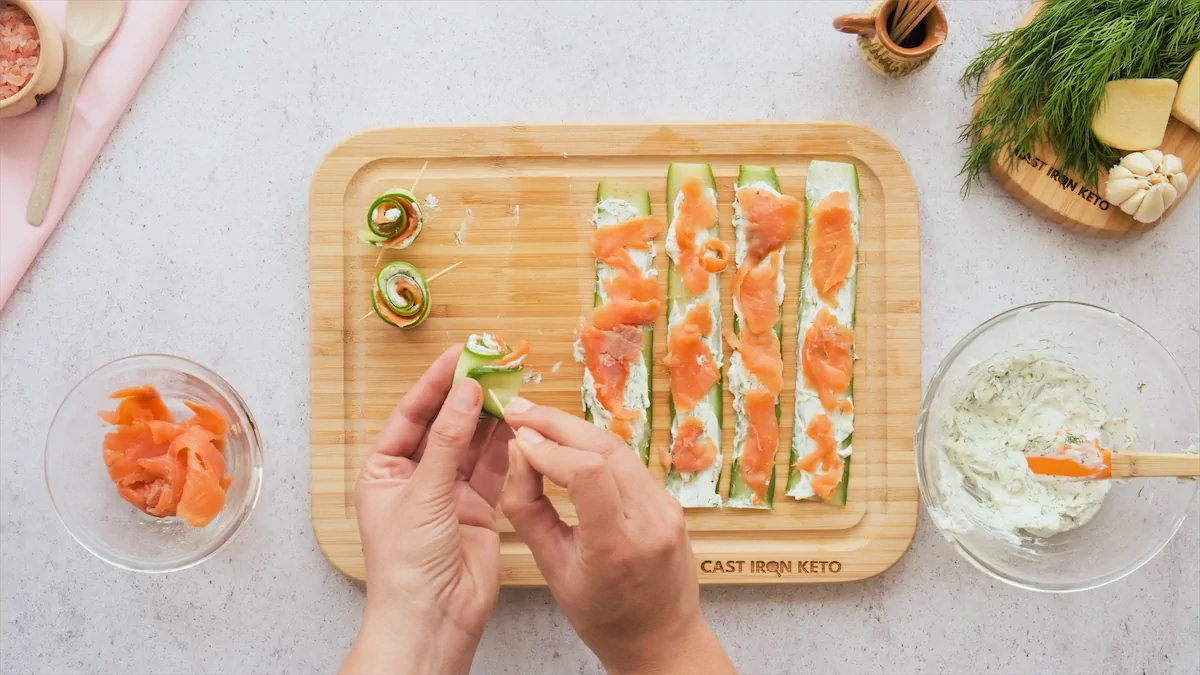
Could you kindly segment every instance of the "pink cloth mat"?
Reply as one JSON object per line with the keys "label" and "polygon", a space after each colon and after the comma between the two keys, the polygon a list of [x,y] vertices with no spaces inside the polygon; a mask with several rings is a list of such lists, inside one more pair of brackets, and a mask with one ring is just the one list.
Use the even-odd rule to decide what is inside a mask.
{"label": "pink cloth mat", "polygon": [[[5,305],[21,278],[58,224],[108,137],[129,104],[186,8],[189,0],[130,0],[126,5],[123,20],[113,38],[91,67],[78,94],[60,166],[44,223],[39,227],[30,226],[25,219],[26,208],[57,105],[57,94],[45,100],[34,110],[19,116],[0,119],[0,310]],[[59,27],[65,45],[66,0],[41,0],[38,4]]]}

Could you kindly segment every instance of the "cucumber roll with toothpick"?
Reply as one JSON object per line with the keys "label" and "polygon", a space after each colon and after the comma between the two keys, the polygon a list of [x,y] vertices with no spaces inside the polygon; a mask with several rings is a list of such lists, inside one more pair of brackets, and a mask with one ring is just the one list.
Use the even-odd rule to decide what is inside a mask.
{"label": "cucumber roll with toothpick", "polygon": [[470,335],[461,354],[455,370],[454,381],[469,378],[478,381],[483,391],[483,412],[499,419],[504,420],[504,409],[512,399],[517,396],[523,383],[523,363],[530,351],[530,344],[525,341],[519,342],[515,349],[510,347],[499,337],[489,333]]}

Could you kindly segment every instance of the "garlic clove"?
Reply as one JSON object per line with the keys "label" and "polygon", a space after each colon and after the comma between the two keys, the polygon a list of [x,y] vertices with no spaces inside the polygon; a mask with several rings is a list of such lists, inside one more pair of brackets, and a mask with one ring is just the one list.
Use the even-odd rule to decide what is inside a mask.
{"label": "garlic clove", "polygon": [[1132,196],[1138,191],[1149,187],[1145,179],[1134,176],[1131,174],[1129,178],[1119,178],[1114,181],[1111,177],[1106,185],[1106,192],[1105,199],[1111,203],[1120,204],[1124,202]]}
{"label": "garlic clove", "polygon": [[1144,193],[1144,199],[1142,199],[1133,216],[1136,221],[1144,223],[1153,223],[1160,219],[1165,210],[1165,206],[1162,191],[1158,189],[1152,189]]}
{"label": "garlic clove", "polygon": [[1154,149],[1143,151],[1143,154],[1155,171],[1159,170],[1163,161],[1163,154],[1160,150]]}
{"label": "garlic clove", "polygon": [[1144,153],[1138,152],[1128,154],[1121,160],[1120,165],[1123,166],[1133,173],[1140,176],[1147,176],[1154,172],[1154,167]]}
{"label": "garlic clove", "polygon": [[1135,214],[1148,193],[1149,189],[1139,189],[1126,199],[1120,203],[1120,207],[1123,212],[1131,216]]}
{"label": "garlic clove", "polygon": [[1119,164],[1112,167],[1109,171],[1108,177],[1109,181],[1117,179],[1133,178],[1136,176],[1129,169]]}
{"label": "garlic clove", "polygon": [[1159,172],[1169,175],[1183,172],[1183,167],[1182,160],[1177,156],[1169,154],[1163,158],[1162,163],[1159,168]]}
{"label": "garlic clove", "polygon": [[1178,193],[1182,193],[1187,189],[1188,181],[1187,175],[1181,171],[1171,173],[1169,181],[1171,185],[1175,188]]}
{"label": "garlic clove", "polygon": [[1164,207],[1164,211],[1172,205],[1176,199],[1178,195],[1176,188],[1169,182],[1164,182],[1155,189],[1162,195]]}

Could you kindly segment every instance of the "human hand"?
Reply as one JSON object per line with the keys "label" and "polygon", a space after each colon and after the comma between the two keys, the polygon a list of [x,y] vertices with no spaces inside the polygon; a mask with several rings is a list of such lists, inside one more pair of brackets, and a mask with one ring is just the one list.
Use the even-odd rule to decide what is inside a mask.
{"label": "human hand", "polygon": [[342,668],[342,672],[468,672],[488,617],[497,598],[500,578],[499,538],[493,513],[507,474],[507,446],[512,437],[509,427],[491,418],[479,419],[483,395],[477,382],[468,378],[452,384],[461,344],[445,351],[395,407],[380,433],[373,453],[367,458],[356,484],[355,501],[367,574],[367,600],[363,626]]}
{"label": "human hand", "polygon": [[[610,673],[734,673],[734,668],[705,621],[700,608],[698,578],[681,507],[651,477],[634,452],[616,436],[570,414],[515,398],[505,410],[506,421],[516,430],[516,442],[510,446],[510,473],[502,507],[518,536],[528,545],[551,591],[579,635]],[[567,489],[578,518],[578,526],[567,526],[544,494],[542,476]]]}

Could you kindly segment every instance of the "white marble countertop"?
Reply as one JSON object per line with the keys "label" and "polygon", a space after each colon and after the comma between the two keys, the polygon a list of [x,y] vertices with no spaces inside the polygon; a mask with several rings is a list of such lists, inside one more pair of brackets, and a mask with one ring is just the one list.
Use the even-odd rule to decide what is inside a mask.
{"label": "white marble countertop", "polygon": [[[393,124],[647,120],[849,120],[873,127],[896,144],[911,166],[921,198],[923,287],[923,364],[926,379],[947,349],[971,328],[1000,310],[1039,299],[1073,299],[1123,312],[1159,338],[1182,365],[1194,389],[1200,382],[1200,191],[1194,190],[1167,224],[1134,241],[1100,241],[1069,234],[1023,208],[990,180],[961,200],[957,133],[971,106],[956,80],[987,34],[1014,26],[1028,2],[948,2],[950,40],[926,71],[901,82],[879,78],[862,64],[850,38],[829,28],[835,14],[862,9],[864,2],[492,3],[195,2],[91,172],[61,226],[0,317],[0,656],[3,672],[316,672],[336,669],[358,625],[364,593],[325,563],[309,524],[307,207],[309,180],[322,155],[343,138],[366,128]],[[923,514],[911,551],[893,569],[871,580],[847,585],[705,589],[704,610],[743,672],[1199,672],[1200,663],[1200,523],[1195,502],[1181,534],[1142,571],[1101,591],[1067,596],[1034,595],[992,581],[953,554]],[[214,559],[195,569],[165,576],[141,576],[110,568],[75,544],[54,517],[43,482],[42,445],[51,416],[65,391],[89,370],[117,356],[149,351],[178,353],[212,366],[240,389],[262,426],[268,463],[263,498],[246,531]],[[503,591],[474,666],[477,673],[596,672],[601,669],[544,590]]]}

